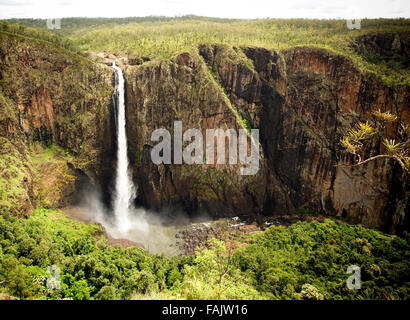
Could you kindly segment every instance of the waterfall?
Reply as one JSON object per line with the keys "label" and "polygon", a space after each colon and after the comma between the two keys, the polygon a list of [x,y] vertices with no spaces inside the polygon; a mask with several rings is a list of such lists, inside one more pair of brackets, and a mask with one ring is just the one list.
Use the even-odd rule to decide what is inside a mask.
{"label": "waterfall", "polygon": [[126,120],[125,116],[124,85],[125,83],[122,71],[113,61],[112,67],[115,69],[115,89],[114,98],[117,115],[116,113],[117,135],[117,160],[115,185],[114,204],[114,211],[116,226],[121,233],[126,233],[131,228],[131,222],[130,207],[135,196],[135,189],[132,182],[129,166],[127,152]]}

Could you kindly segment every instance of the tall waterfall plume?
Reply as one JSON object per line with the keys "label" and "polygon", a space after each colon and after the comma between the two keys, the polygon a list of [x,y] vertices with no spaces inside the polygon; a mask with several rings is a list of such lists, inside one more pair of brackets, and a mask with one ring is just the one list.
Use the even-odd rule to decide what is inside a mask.
{"label": "tall waterfall plume", "polygon": [[121,68],[120,68],[113,62],[112,66],[115,70],[115,88],[114,99],[117,112],[116,116],[117,132],[117,160],[115,185],[114,204],[114,212],[117,228],[122,233],[128,232],[131,226],[131,212],[130,207],[135,196],[135,189],[131,177],[128,160],[127,151],[126,121],[125,112],[125,105],[124,96],[125,92],[124,87],[125,82]]}

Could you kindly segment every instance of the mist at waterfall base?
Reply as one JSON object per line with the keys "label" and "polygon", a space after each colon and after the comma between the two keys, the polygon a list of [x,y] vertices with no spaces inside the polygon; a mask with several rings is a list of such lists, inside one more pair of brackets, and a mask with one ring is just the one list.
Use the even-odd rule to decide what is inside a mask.
{"label": "mist at waterfall base", "polygon": [[[126,230],[118,226],[118,221],[113,211],[104,206],[101,198],[101,194],[98,190],[94,189],[86,192],[87,196],[83,198],[80,205],[81,209],[80,217],[76,217],[86,222],[95,222],[101,224],[104,228],[109,236],[115,239],[126,239],[137,243],[152,253],[163,253],[171,256],[180,254],[181,252],[177,245],[176,233],[181,229],[162,216],[168,215],[165,209],[164,212],[152,212],[142,208],[137,208],[132,205],[128,208],[127,226]],[[178,213],[176,220],[181,221],[189,222],[185,215]]]}
{"label": "mist at waterfall base", "polygon": [[[179,250],[177,245],[175,236],[178,230],[175,226],[166,222],[160,215],[149,212],[142,208],[134,208],[133,201],[138,193],[132,181],[128,163],[125,108],[124,93],[124,78],[121,69],[113,63],[112,67],[115,69],[115,80],[114,103],[116,111],[117,143],[117,152],[116,156],[117,162],[115,176],[115,190],[113,191],[112,210],[109,210],[102,205],[101,194],[95,187],[83,193],[87,195],[81,202],[81,213],[77,214],[77,218],[90,222],[95,222],[99,223],[103,226],[110,237],[118,239],[125,239],[133,241],[141,245],[152,253],[164,253],[172,255],[178,254]],[[184,216],[180,213],[178,221]]]}

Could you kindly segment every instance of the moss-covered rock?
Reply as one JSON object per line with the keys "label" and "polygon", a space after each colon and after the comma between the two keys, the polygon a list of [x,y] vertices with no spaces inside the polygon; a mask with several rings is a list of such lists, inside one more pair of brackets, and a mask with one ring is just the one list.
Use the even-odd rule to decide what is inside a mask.
{"label": "moss-covered rock", "polygon": [[0,137],[0,213],[10,212],[17,215],[22,215],[31,213],[33,210],[32,196],[33,198],[33,171],[32,164],[25,145],[18,140],[13,143],[4,137]]}

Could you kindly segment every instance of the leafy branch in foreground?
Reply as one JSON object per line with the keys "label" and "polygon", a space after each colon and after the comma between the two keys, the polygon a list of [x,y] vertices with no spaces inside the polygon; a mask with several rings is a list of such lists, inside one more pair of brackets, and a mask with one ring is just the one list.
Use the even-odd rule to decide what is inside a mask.
{"label": "leafy branch in foreground", "polygon": [[[340,143],[347,152],[356,156],[357,160],[355,164],[349,166],[358,166],[380,158],[387,158],[394,159],[403,169],[407,174],[410,173],[410,159],[408,149],[410,142],[410,125],[401,123],[398,132],[397,139],[387,139],[386,127],[388,123],[395,122],[398,118],[397,116],[389,112],[382,112],[379,110],[372,113],[373,117],[372,123],[366,122],[358,122],[353,128],[349,130],[347,134],[341,138]],[[366,145],[374,136],[378,136],[383,139],[383,144],[385,148],[385,152],[365,159],[363,157]]]}

